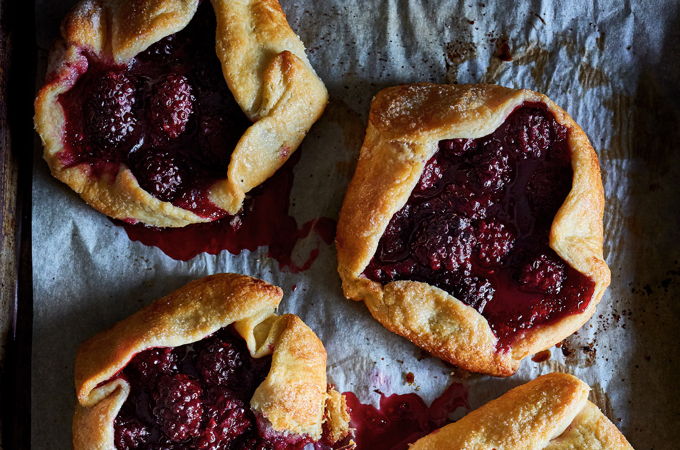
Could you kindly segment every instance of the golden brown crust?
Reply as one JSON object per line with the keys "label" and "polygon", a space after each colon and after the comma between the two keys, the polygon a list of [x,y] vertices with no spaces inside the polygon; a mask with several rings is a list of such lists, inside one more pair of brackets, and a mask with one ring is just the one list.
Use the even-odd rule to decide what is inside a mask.
{"label": "golden brown crust", "polygon": [[251,399],[251,408],[269,422],[276,432],[310,435],[316,440],[321,437],[327,399],[326,368],[326,352],[318,337],[295,315],[276,316],[274,312],[282,297],[281,289],[254,278],[233,274],[219,274],[197,280],[164,297],[82,344],[76,357],[75,379],[78,402],[73,425],[75,449],[113,448],[113,420],[129,393],[129,384],[122,378],[111,379],[138,353],[152,347],[175,347],[197,341],[232,323],[240,335],[244,338],[252,356],[257,358],[272,354],[270,371]]}
{"label": "golden brown crust", "polygon": [[586,448],[590,450],[621,449],[633,449],[624,436],[608,418],[592,402],[588,402],[563,433],[554,439],[546,446],[546,450],[577,450]]}
{"label": "golden brown crust", "polygon": [[120,385],[107,396],[97,403],[89,407],[85,407],[79,404],[76,404],[72,427],[73,445],[74,450],[111,450],[115,448],[114,443],[114,437],[113,422],[129,393],[129,385]]}
{"label": "golden brown crust", "polygon": [[[364,301],[372,315],[388,329],[409,339],[421,347],[443,359],[471,371],[507,376],[515,372],[522,358],[551,346],[569,336],[591,317],[610,279],[609,269],[603,259],[603,224],[604,198],[597,157],[585,134],[569,115],[543,94],[525,90],[515,90],[493,85],[450,85],[416,84],[387,88],[377,94],[372,103],[366,135],[354,176],[348,188],[340,214],[336,243],[338,254],[338,270],[343,282],[343,291],[348,298]],[[525,101],[545,103],[557,121],[568,128],[574,175],[571,190],[552,223],[549,245],[571,266],[590,277],[595,283],[594,295],[586,311],[565,317],[553,324],[532,329],[514,343],[509,352],[496,352],[496,340],[486,320],[476,311],[440,289],[422,282],[398,281],[384,286],[361,275],[375,253],[380,239],[392,216],[403,207],[420,176],[426,163],[437,149],[438,140],[455,138],[478,138],[492,133],[514,109]]]}
{"label": "golden brown crust", "polygon": [[456,422],[439,429],[424,437],[411,446],[411,450],[519,448],[523,449],[564,448],[595,448],[628,449],[632,448],[612,423],[591,403],[587,401],[589,387],[575,376],[559,373],[552,373],[515,388],[498,398],[482,406]]}
{"label": "golden brown crust", "polygon": [[[227,84],[243,110],[254,122],[245,132],[232,153],[227,178],[217,182],[209,189],[208,197],[217,205],[233,215],[240,209],[246,193],[263,182],[281,167],[297,148],[312,125],[322,114],[328,99],[327,91],[306,58],[303,44],[288,25],[285,15],[276,0],[212,0],[217,20],[216,47]],[[62,39],[51,52],[46,82],[35,101],[35,126],[44,144],[44,156],[54,176],[68,185],[94,208],[113,218],[139,221],[153,226],[176,227],[211,220],[157,199],[142,189],[128,168],[122,164],[117,175],[100,178],[91,176],[87,164],[66,168],[57,155],[63,148],[64,113],[57,97],[71,88],[87,67],[86,53],[122,65],[159,40],[184,28],[196,12],[199,0],[82,0],[65,19],[62,28]]]}
{"label": "golden brown crust", "polygon": [[[335,443],[339,442],[347,436],[350,428],[350,416],[346,402],[346,397],[334,389],[329,388],[326,404],[326,414],[324,422],[326,426],[329,441]],[[345,449],[351,449],[355,448],[355,443],[351,441],[341,448]]]}
{"label": "golden brown crust", "polygon": [[[276,430],[288,430],[297,434],[309,434],[308,423],[322,424],[326,399],[326,353],[322,344],[313,332],[295,315],[283,315],[271,325],[267,339],[262,342],[258,350],[265,352],[274,347],[278,349],[272,354],[272,364],[268,376],[256,390],[251,400],[251,407],[264,415]],[[281,386],[286,386],[285,391],[281,391]],[[320,437],[321,428],[315,437]]]}

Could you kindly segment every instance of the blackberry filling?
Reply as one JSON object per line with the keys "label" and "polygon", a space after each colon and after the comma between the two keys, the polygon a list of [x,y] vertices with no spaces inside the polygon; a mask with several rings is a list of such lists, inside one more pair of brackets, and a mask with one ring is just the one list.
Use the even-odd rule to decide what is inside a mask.
{"label": "blackberry filling", "polygon": [[499,341],[498,349],[507,349],[522,331],[586,310],[595,286],[591,279],[570,267],[549,246],[549,232],[554,217],[571,189],[572,171],[567,128],[559,124],[543,103],[525,103],[513,111],[499,128],[490,135],[476,139],[453,139],[440,141],[435,155],[428,161],[419,181],[403,208],[394,215],[380,241],[377,251],[364,272],[367,278],[384,284],[397,280],[422,281],[441,288],[478,310],[488,321]]}
{"label": "blackberry filling", "polygon": [[263,381],[270,369],[271,357],[252,359],[242,338],[229,326],[198,342],[174,348],[153,348],[137,354],[119,374],[131,384],[131,391],[114,422],[115,445],[117,449],[273,449],[302,449],[309,443],[318,449],[328,448],[306,436],[280,435],[273,432],[250,410],[249,403],[255,390]]}
{"label": "blackberry filling", "polygon": [[220,62],[215,53],[215,16],[208,2],[202,2],[188,26],[179,32],[162,39],[137,56],[126,66],[119,66],[88,56],[87,71],[81,75],[73,88],[59,97],[66,117],[64,150],[58,156],[66,167],[89,164],[92,176],[115,175],[121,164],[128,166],[143,189],[158,199],[189,210],[200,216],[215,219],[225,216],[226,212],[214,205],[207,197],[207,189],[217,180],[226,178],[231,152],[250,123],[234,99],[225,82]]}

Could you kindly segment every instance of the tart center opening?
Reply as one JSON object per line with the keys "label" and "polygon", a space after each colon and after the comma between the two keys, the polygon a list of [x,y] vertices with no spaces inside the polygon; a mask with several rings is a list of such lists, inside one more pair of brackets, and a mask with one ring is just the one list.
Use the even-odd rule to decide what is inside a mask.
{"label": "tart center opening", "polygon": [[527,102],[515,109],[498,129],[488,136],[476,139],[453,139],[440,141],[435,155],[428,161],[418,182],[404,207],[393,216],[380,240],[378,249],[363,274],[368,278],[384,284],[398,280],[422,281],[441,288],[479,311],[488,321],[499,341],[498,350],[506,350],[522,331],[586,310],[594,290],[594,281],[572,268],[550,248],[548,238],[553,219],[571,189],[572,181],[571,155],[567,141],[569,129],[558,123],[544,104]]}
{"label": "tart center opening", "polygon": [[119,374],[131,384],[131,392],[113,423],[116,449],[180,449],[300,449],[313,440],[307,436],[280,435],[272,432],[266,423],[250,409],[249,402],[256,388],[262,383],[270,369],[271,357],[252,359],[243,340],[233,327],[229,326],[198,342],[174,348],[153,348],[137,354]]}
{"label": "tart center opening", "polygon": [[88,54],[88,69],[70,90],[59,97],[66,118],[64,150],[57,156],[66,167],[88,164],[94,177],[115,176],[122,164],[129,167],[143,189],[158,199],[191,211],[202,217],[216,219],[227,214],[208,200],[207,190],[215,181],[226,178],[231,152],[250,123],[234,99],[224,79],[220,62],[215,53],[215,17],[209,2],[202,2],[196,14],[184,29],[163,39],[135,57],[127,66],[117,66]]}

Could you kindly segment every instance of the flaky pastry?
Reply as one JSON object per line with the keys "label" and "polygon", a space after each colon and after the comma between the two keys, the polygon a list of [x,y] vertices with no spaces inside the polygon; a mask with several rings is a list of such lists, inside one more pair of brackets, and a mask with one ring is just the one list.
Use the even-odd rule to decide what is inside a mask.
{"label": "flaky pastry", "polygon": [[515,388],[498,398],[473,411],[458,421],[443,427],[416,441],[409,449],[413,450],[502,449],[633,449],[624,436],[594,404],[588,401],[589,386],[574,376],[561,373],[552,373]]}
{"label": "flaky pastry", "polygon": [[[592,315],[610,280],[610,272],[603,258],[603,219],[604,198],[597,156],[584,132],[566,112],[543,94],[491,85],[450,85],[416,84],[385,88],[373,98],[366,134],[355,173],[347,191],[340,215],[337,234],[338,268],[346,298],[364,301],[373,317],[386,327],[438,357],[467,370],[502,376],[513,374],[523,358],[558,343],[582,326]],[[508,333],[509,338],[500,339],[496,332],[505,325],[500,319],[490,324],[486,312],[494,313],[494,292],[500,289],[470,270],[470,260],[485,260],[480,266],[491,280],[506,255],[515,248],[533,245],[531,238],[484,215],[514,195],[537,195],[535,191],[557,185],[560,176],[544,175],[534,185],[531,177],[526,188],[519,188],[509,161],[531,165],[533,171],[540,158],[557,167],[559,160],[544,143],[552,139],[559,144],[565,161],[563,169],[568,175],[563,196],[554,208],[537,219],[546,219],[544,254],[524,266],[519,290],[529,287],[535,290],[521,295],[539,299],[536,289],[545,293],[576,292],[578,300],[570,311],[532,326],[525,323]],[[399,224],[410,219],[423,204],[429,208],[427,219],[404,236]],[[380,241],[386,236],[411,247],[386,250]],[[508,147],[523,145],[532,155],[508,156]],[[451,213],[447,208],[457,208],[462,200],[469,211]],[[422,273],[436,273],[438,286],[429,282]],[[473,189],[497,189],[486,198]],[[551,305],[529,311],[539,318]],[[489,236],[498,237],[500,244],[489,245]],[[441,248],[428,249],[430,242],[441,243]],[[375,258],[383,258],[376,269],[371,269]],[[402,274],[421,271],[419,277]],[[502,308],[514,308],[510,300]],[[467,185],[482,186],[465,191]],[[506,210],[504,217],[515,220]],[[437,222],[443,217],[450,223]]]}
{"label": "flaky pastry", "polygon": [[[248,440],[241,435],[247,426],[252,439],[282,440],[287,443],[324,441],[329,446],[347,436],[349,419],[343,396],[326,386],[326,352],[320,340],[297,316],[289,314],[279,316],[273,313],[282,298],[282,289],[255,278],[234,274],[218,274],[194,281],[153,303],[82,344],[77,355],[75,367],[75,383],[78,402],[73,422],[74,449],[106,449],[121,448],[119,442],[134,448],[154,433],[148,427],[158,427],[172,435],[163,438],[202,443],[206,435],[219,443],[216,432],[230,433],[235,428],[233,439]],[[126,400],[135,394],[145,402],[151,401],[155,426],[138,418],[140,406],[126,407]],[[254,388],[251,398],[244,400],[237,392]],[[219,408],[229,408],[231,412],[222,423]],[[252,429],[254,420],[243,410],[248,407],[257,419],[257,429]],[[193,392],[203,393],[194,395],[201,404],[181,403],[190,399]],[[173,397],[172,389],[184,389],[184,397]],[[238,351],[242,337],[245,354],[239,356]],[[163,421],[177,419],[181,423],[168,425]],[[216,419],[218,423],[217,431],[210,426]],[[134,390],[145,389],[141,398]],[[251,375],[263,371],[261,379]],[[172,412],[168,420],[163,408]],[[132,417],[123,416],[132,410]],[[251,365],[244,359],[253,359]]]}
{"label": "flaky pastry", "polygon": [[[210,20],[194,27],[201,36],[216,30],[214,41],[197,42],[188,50],[181,50],[183,32],[201,8],[211,8],[208,1],[190,0],[82,0],[70,13],[62,24],[62,38],[51,52],[46,80],[35,101],[35,126],[43,141],[45,158],[53,175],[76,191],[92,207],[113,218],[162,227],[180,227],[238,213],[248,192],[273,175],[299,146],[306,133],[322,113],[328,100],[327,90],[310,65],[302,42],[290,27],[277,0],[213,0]],[[196,61],[213,57],[218,56],[217,70],[197,68]],[[237,114],[246,117],[233,119],[227,111],[235,98]],[[234,98],[216,100],[203,84],[219,92],[219,96]],[[200,195],[187,187],[176,193],[185,184],[196,184]],[[178,64],[172,52],[178,47],[183,63]],[[80,90],[90,94],[85,101],[79,98]],[[182,154],[167,156],[179,146]],[[140,98],[139,90],[146,90],[148,98]]]}

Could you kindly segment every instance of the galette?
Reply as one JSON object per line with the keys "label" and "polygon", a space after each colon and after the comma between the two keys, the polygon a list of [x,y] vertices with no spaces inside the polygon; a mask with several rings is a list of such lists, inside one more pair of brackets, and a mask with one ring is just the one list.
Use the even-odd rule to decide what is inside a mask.
{"label": "galette", "polygon": [[438,357],[467,370],[501,376],[513,374],[523,358],[558,343],[580,328],[593,314],[611,278],[603,256],[603,190],[597,156],[584,132],[566,112],[543,94],[491,85],[453,85],[413,84],[384,89],[373,99],[364,143],[340,213],[337,235],[338,269],[346,298],[364,301],[373,317],[386,327]]}
{"label": "galette", "polygon": [[418,440],[409,450],[505,449],[550,450],[585,449],[633,449],[627,440],[594,403],[588,401],[589,386],[574,376],[561,373],[552,373],[515,388],[498,398],[473,411],[458,421],[445,426]]}
{"label": "galette", "polygon": [[75,362],[76,410],[73,421],[73,445],[76,450],[107,449],[301,449],[309,445],[314,449],[352,448],[348,425],[349,419],[343,395],[327,386],[325,348],[315,334],[295,315],[277,315],[273,312],[283,297],[281,289],[254,278],[233,274],[219,274],[197,280],[160,299],[82,344]]}
{"label": "galette", "polygon": [[328,92],[306,58],[304,45],[290,27],[277,0],[82,0],[68,15],[62,25],[62,38],[51,51],[47,77],[35,103],[35,126],[43,141],[45,159],[53,175],[76,191],[91,206],[112,218],[159,227],[178,227],[237,214],[242,207],[246,194],[272,176],[290,157],[326,107]]}

